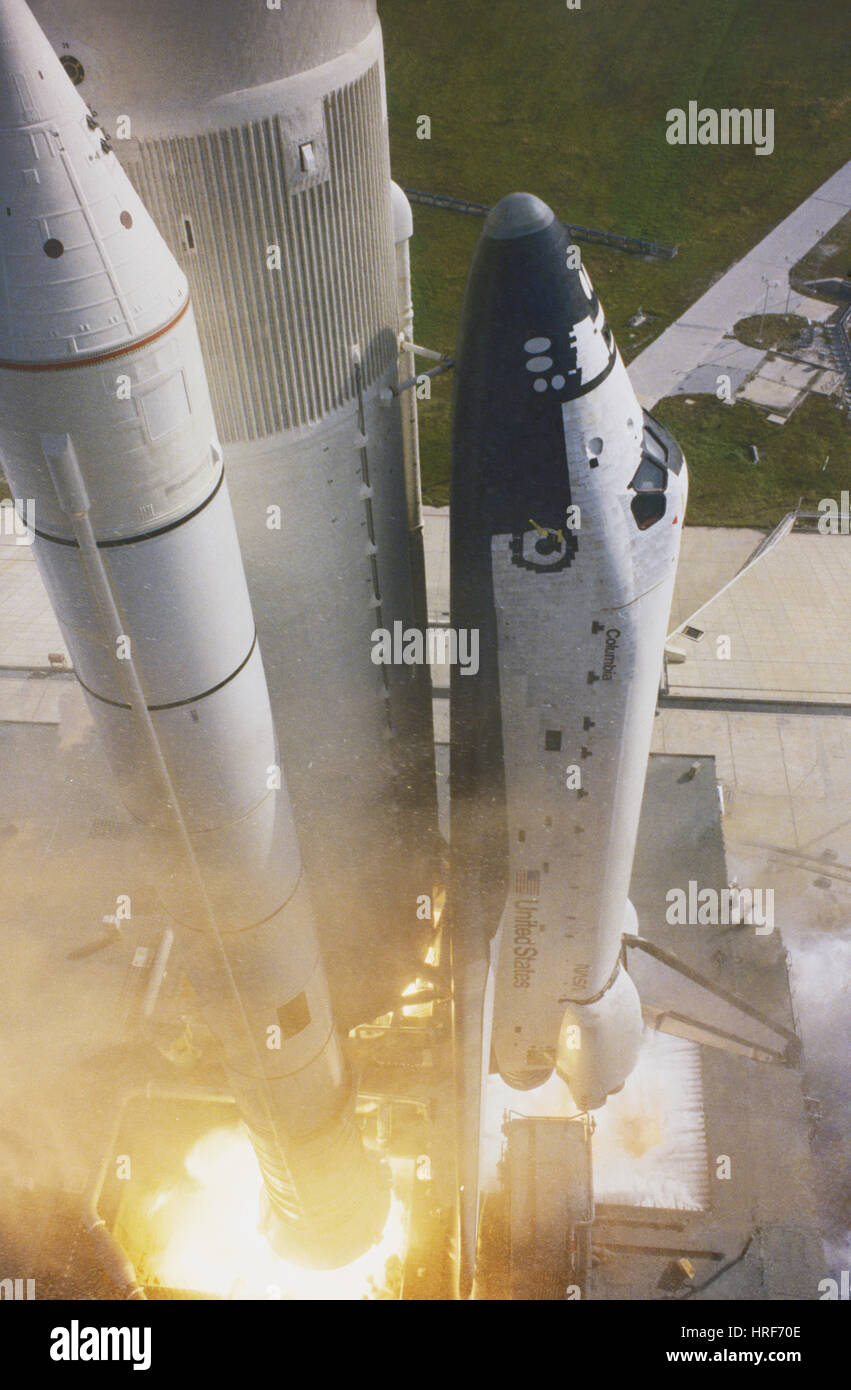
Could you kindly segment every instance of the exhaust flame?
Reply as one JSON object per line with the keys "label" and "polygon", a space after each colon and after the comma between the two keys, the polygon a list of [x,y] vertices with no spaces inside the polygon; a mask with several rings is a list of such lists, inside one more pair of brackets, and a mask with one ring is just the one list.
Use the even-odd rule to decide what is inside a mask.
{"label": "exhaust flame", "polygon": [[393,1297],[399,1291],[387,1289],[388,1281],[400,1276],[406,1241],[405,1210],[394,1195],[382,1239],[351,1264],[336,1270],[310,1270],[278,1258],[259,1228],[262,1178],[246,1131],[231,1127],[209,1131],[195,1144],[184,1162],[188,1179],[153,1196],[145,1214],[150,1227],[151,1252],[141,1273],[147,1282],[235,1299],[350,1300]]}

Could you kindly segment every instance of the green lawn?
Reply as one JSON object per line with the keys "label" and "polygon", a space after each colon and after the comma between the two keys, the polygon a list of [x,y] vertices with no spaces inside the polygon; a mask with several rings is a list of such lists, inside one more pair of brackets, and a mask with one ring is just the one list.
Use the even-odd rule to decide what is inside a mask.
{"label": "green lawn", "polygon": [[790,272],[790,278],[795,282],[801,283],[811,280],[837,278],[851,280],[851,213],[848,213],[840,222],[826,232],[817,245],[807,252]]}
{"label": "green lawn", "polygon": [[734,336],[743,344],[769,350],[789,350],[797,346],[800,336],[807,327],[807,321],[804,317],[793,314],[758,314],[738,321],[733,328]]}
{"label": "green lawn", "polygon": [[[772,527],[803,498],[804,510],[816,511],[822,497],[839,498],[840,490],[848,487],[851,476],[851,437],[845,417],[821,397],[810,394],[782,427],[769,422],[764,412],[745,402],[725,406],[713,396],[694,396],[690,406],[683,396],[670,397],[658,403],[653,412],[672,432],[685,453],[689,474],[689,494],[686,519],[689,524]],[[760,463],[750,462],[750,444],[757,445]]]}
{"label": "green lawn", "polygon": [[[676,242],[680,253],[670,263],[589,246],[583,252],[627,362],[687,307],[707,286],[851,156],[851,99],[846,81],[851,45],[844,7],[803,5],[796,0],[584,0],[578,12],[555,0],[378,0],[386,47],[393,175],[399,183],[491,203],[506,193],[523,188],[545,198],[564,220]],[[466,271],[482,222],[459,214],[416,206],[412,249],[417,339],[432,348],[453,349]],[[669,146],[665,139],[667,110],[692,100],[709,106],[775,109],[775,148],[772,156],[756,156],[752,148]],[[451,374],[434,382],[432,400],[420,403],[424,494],[433,504],[447,500]],[[631,331],[625,322],[640,305],[659,316]],[[431,116],[432,139],[416,139],[417,116]]]}

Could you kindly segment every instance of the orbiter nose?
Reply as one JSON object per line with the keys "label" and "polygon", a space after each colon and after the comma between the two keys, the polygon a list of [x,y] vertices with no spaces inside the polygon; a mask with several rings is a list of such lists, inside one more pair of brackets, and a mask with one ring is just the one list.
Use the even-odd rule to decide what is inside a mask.
{"label": "orbiter nose", "polygon": [[481,355],[476,344],[487,343],[487,363],[481,363],[494,395],[503,401],[517,390],[518,377],[546,408],[550,403],[575,399],[596,386],[613,366],[617,350],[578,247],[548,204],[532,194],[518,191],[503,198],[490,210],[474,254],[465,298],[456,378],[465,375],[471,353]]}
{"label": "orbiter nose", "polygon": [[513,193],[502,198],[490,211],[486,219],[483,230],[484,235],[496,240],[516,239],[530,235],[547,227],[554,221],[554,213],[542,200],[529,193]]}

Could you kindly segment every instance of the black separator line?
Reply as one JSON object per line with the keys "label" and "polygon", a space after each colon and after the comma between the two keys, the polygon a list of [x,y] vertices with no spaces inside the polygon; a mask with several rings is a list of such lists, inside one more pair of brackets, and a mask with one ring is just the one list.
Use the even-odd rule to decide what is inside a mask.
{"label": "black separator line", "polygon": [[[207,508],[217,495],[224,480],[224,470],[223,468],[216,483],[208,496],[190,512],[184,516],[162,526],[137,535],[97,542],[97,549],[104,550],[130,545],[140,544],[179,528],[192,520]],[[56,537],[33,526],[34,534],[41,539],[57,545],[73,548],[78,548],[77,540]]]}
{"label": "black separator line", "polygon": [[[198,694],[176,701],[154,705],[148,705],[147,709],[152,713],[175,709],[198,703],[225,687],[229,683],[244,669],[253,654],[257,644],[257,633],[255,629],[251,646],[246,656],[230,675],[212,687]],[[124,702],[113,700],[99,694],[86,685],[78,676],[81,685],[86,692],[101,703],[120,709],[131,710],[132,706]]]}

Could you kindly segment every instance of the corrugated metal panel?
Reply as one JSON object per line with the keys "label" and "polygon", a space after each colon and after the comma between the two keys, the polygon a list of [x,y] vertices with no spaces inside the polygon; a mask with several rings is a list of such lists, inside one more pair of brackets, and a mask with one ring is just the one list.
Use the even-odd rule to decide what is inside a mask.
{"label": "corrugated metal panel", "polygon": [[[206,135],[143,142],[129,172],[188,276],[195,301],[217,423],[225,442],[262,439],[319,421],[354,397],[351,345],[361,344],[365,385],[369,387],[389,366],[396,330],[395,271],[390,220],[389,163],[382,125],[380,72],[376,63],[355,81],[327,95],[324,104],[330,176],[290,192],[285,183],[287,132],[278,116]],[[277,244],[281,249],[281,270],[267,269],[266,247]]]}

